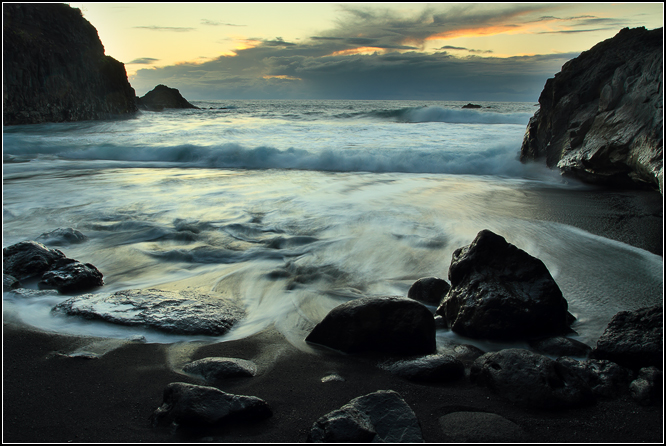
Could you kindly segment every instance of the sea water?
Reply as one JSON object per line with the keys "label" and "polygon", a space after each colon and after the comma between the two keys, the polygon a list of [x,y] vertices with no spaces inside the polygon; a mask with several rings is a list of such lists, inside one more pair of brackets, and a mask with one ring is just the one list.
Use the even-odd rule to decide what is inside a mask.
{"label": "sea water", "polygon": [[[210,299],[236,299],[245,305],[247,318],[219,340],[238,339],[274,326],[300,348],[309,329],[338,304],[364,296],[405,295],[413,282],[422,277],[446,277],[453,250],[470,243],[481,229],[492,230],[545,263],[567,299],[578,339],[593,345],[615,312],[660,303],[663,295],[663,260],[659,256],[573,227],[539,219],[538,206],[524,192],[539,189],[567,191],[583,187],[538,164],[520,164],[518,154],[528,120],[537,109],[533,103],[479,103],[483,107],[469,110],[458,102],[264,100],[260,101],[192,101],[199,109],[141,112],[129,119],[3,127],[3,247],[61,228],[76,228],[89,238],[85,243],[58,247],[69,257],[95,265],[104,275],[105,285],[94,293],[141,288],[196,291]],[[213,339],[203,336],[178,336],[147,329],[91,321],[51,312],[52,307],[70,297],[51,292],[27,297],[15,292],[4,292],[4,316],[52,332],[119,338],[143,336],[149,343]],[[437,342],[447,343],[457,335],[440,329]]]}

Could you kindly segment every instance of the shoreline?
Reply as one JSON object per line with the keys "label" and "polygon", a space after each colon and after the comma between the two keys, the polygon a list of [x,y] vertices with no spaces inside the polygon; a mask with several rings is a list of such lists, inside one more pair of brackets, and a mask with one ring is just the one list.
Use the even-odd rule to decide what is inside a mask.
{"label": "shoreline", "polygon": [[[270,328],[244,339],[212,344],[150,344],[128,341],[110,341],[110,351],[94,359],[66,356],[71,352],[105,340],[47,333],[3,320],[3,442],[84,442],[95,443],[178,442],[281,443],[306,442],[311,427],[318,418],[342,406],[354,398],[378,390],[396,390],[416,413],[426,442],[447,442],[448,438],[439,426],[439,418],[450,413],[466,411],[495,413],[515,423],[525,431],[527,440],[536,443],[663,442],[663,406],[642,407],[632,400],[628,393],[614,399],[599,399],[593,406],[563,410],[537,410],[511,403],[485,389],[472,384],[467,377],[447,384],[418,384],[404,380],[376,366],[383,358],[340,354],[326,351],[307,353],[291,345],[281,334]],[[227,424],[217,428],[180,430],[151,426],[150,416],[162,403],[162,391],[171,381],[207,385],[200,380],[177,372],[178,364],[210,356],[222,356],[252,360],[260,367],[257,377],[228,380],[218,387],[226,392],[263,398],[270,406],[274,415],[259,422]],[[542,200],[536,218],[571,225],[663,256],[663,201],[660,196],[638,191],[585,190],[563,191],[526,190],[526,194]],[[340,374],[346,381],[321,382],[322,378],[332,373]]]}

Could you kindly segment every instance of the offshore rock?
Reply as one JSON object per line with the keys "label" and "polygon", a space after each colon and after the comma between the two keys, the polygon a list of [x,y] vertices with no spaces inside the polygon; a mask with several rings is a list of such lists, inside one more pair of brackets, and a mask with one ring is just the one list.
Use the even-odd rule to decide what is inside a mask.
{"label": "offshore rock", "polygon": [[648,307],[632,311],[622,311],[613,316],[604,332],[597,342],[597,346],[592,352],[591,357],[599,359],[607,359],[629,368],[636,369],[652,366],[663,367],[663,307],[659,305],[652,307]]}
{"label": "offshore rock", "polygon": [[104,119],[131,115],[137,111],[134,90],[129,84],[124,64],[104,54],[104,48],[94,27],[82,16],[81,11],[64,4],[26,3],[3,4],[3,124],[8,125]]}
{"label": "offshore rock", "polygon": [[332,443],[355,442],[418,443],[424,442],[418,419],[411,408],[397,392],[390,390],[380,390],[370,394],[356,398],[340,408],[325,415],[317,420],[311,428],[308,440],[312,442],[323,442]]}
{"label": "offshore rock", "polygon": [[327,315],[312,331],[306,338],[307,342],[318,344],[347,353],[377,352],[401,355],[431,354],[436,350],[435,325],[432,313],[422,304],[411,299],[400,297],[363,297],[342,304],[330,311]]}
{"label": "offshore rock", "polygon": [[508,400],[528,406],[550,409],[556,409],[578,407],[593,403],[594,399],[592,392],[587,383],[580,378],[579,374],[568,367],[542,355],[522,349],[506,349],[500,351],[487,353],[478,358],[474,363],[470,371],[470,379],[482,387],[486,387]]}
{"label": "offshore rock", "polygon": [[163,403],[152,415],[153,426],[165,424],[188,425],[215,425],[231,419],[237,419],[257,421],[271,416],[272,412],[268,404],[263,400],[256,397],[230,394],[213,387],[195,385],[177,382],[169,384],[165,389],[163,396]]}
{"label": "offshore rock", "polygon": [[547,81],[539,98],[540,108],[529,122],[521,150],[521,161],[545,159],[548,166],[560,168],[563,173],[572,175],[589,182],[626,186],[639,184],[648,185],[663,192],[663,28],[648,31],[644,28],[625,28],[614,37],[596,45],[565,64],[560,72]]}
{"label": "offshore rock", "polygon": [[448,293],[450,286],[445,280],[434,277],[425,277],[417,280],[410,288],[408,292],[408,297],[415,300],[420,301],[426,304],[434,305],[438,305],[446,294]]}
{"label": "offshore rock", "polygon": [[166,109],[197,109],[197,107],[185,100],[177,89],[168,87],[164,85],[158,85],[152,90],[140,98],[136,97],[137,106],[140,110],[159,111]]}
{"label": "offshore rock", "polygon": [[456,250],[453,254],[449,272],[451,288],[435,313],[444,317],[449,327],[456,333],[473,338],[516,340],[562,334],[568,331],[572,316],[567,311],[568,305],[559,288],[542,261],[509,243],[502,237],[488,230],[482,230],[470,245]]}
{"label": "offshore rock", "polygon": [[52,311],[129,326],[143,326],[170,333],[190,335],[207,335],[216,336],[224,334],[230,330],[232,326],[246,316],[242,307],[234,302],[211,296],[188,293],[184,291],[179,293],[154,289],[121,291],[108,295],[87,294],[71,298],[55,306]]}

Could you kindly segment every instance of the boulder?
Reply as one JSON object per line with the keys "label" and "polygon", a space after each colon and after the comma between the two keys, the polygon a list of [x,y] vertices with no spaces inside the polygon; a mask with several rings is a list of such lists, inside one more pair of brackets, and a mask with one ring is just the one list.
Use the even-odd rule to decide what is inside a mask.
{"label": "boulder", "polygon": [[554,337],[531,340],[529,343],[530,347],[540,353],[557,357],[562,356],[587,357],[590,353],[592,348],[586,344],[571,338],[562,336],[558,336]]}
{"label": "boulder", "polygon": [[400,297],[363,297],[346,302],[331,310],[321,322],[317,324],[306,338],[307,342],[321,345],[348,353],[378,352],[402,355],[416,355],[433,353],[436,347],[434,318],[431,312],[422,304],[411,299]]}
{"label": "boulder", "polygon": [[637,378],[631,382],[629,387],[630,393],[633,399],[643,406],[658,405],[662,403],[663,399],[663,372],[655,367],[651,365],[650,367],[642,368],[639,373]]}
{"label": "boulder", "polygon": [[424,441],[418,420],[410,407],[397,392],[390,390],[380,390],[370,394],[356,398],[340,408],[323,416],[316,421],[311,429],[308,440],[312,442],[328,442],[333,443],[358,442],[415,443]]}
{"label": "boulder", "polygon": [[445,355],[436,354],[408,360],[403,360],[381,366],[386,370],[396,375],[411,381],[422,382],[436,382],[441,383],[450,382],[464,377],[465,373],[465,368],[462,362],[458,359],[451,355]]}
{"label": "boulder", "polygon": [[523,349],[506,349],[496,352],[490,352],[483,355],[474,362],[470,371],[470,377],[471,381],[498,394],[507,400],[531,407],[554,409],[577,407],[593,403],[594,399],[592,392],[587,383],[582,380],[579,375],[567,367],[545,356]]}
{"label": "boulder", "polygon": [[633,376],[631,371],[613,362],[606,360],[597,360],[593,359],[580,361],[567,357],[557,358],[557,362],[567,367],[579,375],[581,379],[587,383],[593,393],[598,396],[613,398],[625,393]]}
{"label": "boulder", "polygon": [[255,397],[230,394],[213,387],[202,386],[177,382],[167,385],[163,394],[163,404],[153,412],[152,419],[154,426],[165,424],[188,425],[216,425],[232,419],[238,419],[254,421],[264,419],[271,416],[272,412],[268,404],[262,399]]}
{"label": "boulder", "polygon": [[100,294],[86,294],[70,298],[56,305],[52,311],[129,326],[143,326],[174,334],[219,336],[228,332],[232,326],[245,317],[245,311],[238,303],[217,297],[190,293],[183,291],[179,293],[155,289],[135,289],[120,291],[110,295]]}
{"label": "boulder", "polygon": [[659,368],[663,366],[663,307],[660,305],[652,307],[648,307],[632,311],[621,311],[613,317],[591,353],[591,357],[599,359],[607,359],[629,368],[637,369],[644,367],[655,366]]}
{"label": "boulder", "polygon": [[64,4],[32,3],[3,4],[3,124],[8,125],[104,119],[120,116],[131,116],[137,111],[134,90],[129,83],[124,64],[104,54],[104,48],[95,29],[82,15],[81,11]]}
{"label": "boulder", "polygon": [[254,362],[238,358],[208,357],[187,364],[183,367],[183,371],[187,373],[201,376],[206,381],[214,384],[231,378],[246,377],[254,377],[257,373],[257,367]]}
{"label": "boulder", "polygon": [[29,278],[41,276],[52,268],[58,261],[67,258],[60,250],[48,248],[42,244],[34,241],[25,241],[3,248],[3,274],[11,275],[20,281]]}
{"label": "boulder", "polygon": [[3,274],[3,291],[13,290],[16,289],[20,287],[20,283],[16,278],[12,276],[7,274]]}
{"label": "boulder", "polygon": [[57,246],[74,244],[78,244],[87,241],[87,237],[79,231],[72,228],[58,228],[57,230],[42,234],[34,240],[45,245]]}
{"label": "boulder", "polygon": [[195,109],[199,108],[191,104],[180,94],[179,90],[162,85],[157,85],[155,88],[140,98],[136,97],[137,106],[140,110],[159,111],[166,109]]}
{"label": "boulder", "polygon": [[509,243],[502,237],[488,230],[480,231],[471,244],[454,252],[448,274],[451,288],[436,311],[437,315],[442,315],[451,329],[458,334],[472,338],[482,338],[496,340],[515,340],[563,334],[570,331],[569,326],[573,317],[567,311],[568,305],[559,288],[542,261]]}
{"label": "boulder", "polygon": [[103,274],[93,265],[89,263],[84,264],[72,259],[61,259],[48,271],[42,276],[38,284],[40,289],[55,289],[62,293],[72,293],[85,292],[104,285]]}
{"label": "boulder", "polygon": [[625,186],[648,185],[663,192],[663,28],[648,31],[644,28],[625,28],[612,38],[598,44],[566,63],[554,78],[548,79],[539,98],[540,108],[530,121],[521,147],[521,161],[544,160],[551,167],[558,167],[562,172],[589,182]]}
{"label": "boulder", "polygon": [[411,286],[408,292],[408,297],[415,300],[431,305],[439,305],[444,296],[448,293],[450,286],[445,280],[434,277],[420,278]]}
{"label": "boulder", "polygon": [[447,443],[512,443],[525,442],[528,436],[522,428],[513,422],[499,415],[493,413],[479,412],[455,412],[445,415],[439,419],[439,424],[445,436]]}

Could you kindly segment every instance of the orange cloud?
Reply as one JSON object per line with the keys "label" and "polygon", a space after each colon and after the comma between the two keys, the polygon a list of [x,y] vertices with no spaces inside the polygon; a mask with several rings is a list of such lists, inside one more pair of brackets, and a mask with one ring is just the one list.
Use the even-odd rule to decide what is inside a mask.
{"label": "orange cloud", "polygon": [[373,54],[377,52],[382,52],[382,53],[386,51],[386,49],[377,47],[359,47],[355,48],[337,51],[330,54],[328,56],[350,55],[365,54]]}

